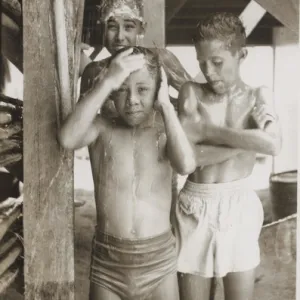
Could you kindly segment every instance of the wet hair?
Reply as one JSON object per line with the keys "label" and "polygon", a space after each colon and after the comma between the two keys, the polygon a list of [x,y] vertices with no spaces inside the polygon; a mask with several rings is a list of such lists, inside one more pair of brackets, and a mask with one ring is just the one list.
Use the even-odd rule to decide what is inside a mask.
{"label": "wet hair", "polygon": [[225,42],[228,49],[234,52],[246,46],[246,37],[245,28],[242,23],[242,22],[238,16],[232,13],[226,12],[220,12],[209,15],[199,22],[196,28],[195,34],[193,38],[194,43],[196,44],[202,41],[208,41],[217,39]]}
{"label": "wet hair", "polygon": [[161,69],[161,65],[158,53],[151,50],[147,48],[139,46],[134,46],[136,47],[125,47],[117,51],[110,59],[108,63],[110,63],[112,59],[118,55],[120,53],[130,48],[134,48],[131,54],[129,55],[143,54],[145,59],[147,69],[152,77],[155,78],[156,84],[155,98],[157,98],[158,92],[161,84],[162,78]]}
{"label": "wet hair", "polygon": [[101,12],[101,21],[105,21],[105,20],[111,12],[112,12],[116,9],[121,9],[121,8],[126,6],[131,9],[135,16],[141,19],[145,18],[144,17],[144,13],[143,0],[102,0],[101,4],[97,6]]}

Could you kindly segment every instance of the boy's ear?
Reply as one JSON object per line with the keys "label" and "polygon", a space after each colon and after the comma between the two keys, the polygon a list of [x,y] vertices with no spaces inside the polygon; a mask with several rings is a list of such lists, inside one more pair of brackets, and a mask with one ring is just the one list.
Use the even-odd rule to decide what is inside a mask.
{"label": "boy's ear", "polygon": [[245,60],[248,54],[248,51],[246,47],[243,47],[240,51],[240,60],[241,62]]}

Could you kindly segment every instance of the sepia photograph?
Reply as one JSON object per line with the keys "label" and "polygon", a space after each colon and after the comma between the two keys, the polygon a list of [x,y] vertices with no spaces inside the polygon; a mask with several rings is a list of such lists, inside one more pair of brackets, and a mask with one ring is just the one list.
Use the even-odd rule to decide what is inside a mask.
{"label": "sepia photograph", "polygon": [[0,0],[1,39],[0,66],[0,300],[296,300],[300,300],[296,287],[300,282],[298,276],[297,247],[298,127],[300,62],[299,49],[299,0]]}

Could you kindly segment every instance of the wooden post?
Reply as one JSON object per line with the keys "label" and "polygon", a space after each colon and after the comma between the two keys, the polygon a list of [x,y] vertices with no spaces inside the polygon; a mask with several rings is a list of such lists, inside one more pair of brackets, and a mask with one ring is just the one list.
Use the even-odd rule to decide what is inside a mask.
{"label": "wooden post", "polygon": [[165,9],[165,0],[144,0],[144,16],[147,26],[146,33],[144,39],[144,46],[151,48],[156,47],[161,48],[165,47]]}
{"label": "wooden post", "polygon": [[[24,236],[25,258],[25,300],[32,300],[71,300],[75,299],[74,290],[74,235],[73,184],[73,153],[62,150],[58,143],[56,138],[61,119],[69,113],[75,101],[75,95],[78,73],[79,61],[79,44],[81,33],[84,0],[59,0],[64,8],[61,13],[64,14],[66,33],[66,45],[60,42],[63,38],[57,34],[55,24],[58,20],[54,14],[54,1],[44,0],[23,0],[24,48],[24,175],[25,179],[24,190]],[[68,58],[61,65],[63,53],[67,54]],[[64,68],[70,71],[64,74]]]}

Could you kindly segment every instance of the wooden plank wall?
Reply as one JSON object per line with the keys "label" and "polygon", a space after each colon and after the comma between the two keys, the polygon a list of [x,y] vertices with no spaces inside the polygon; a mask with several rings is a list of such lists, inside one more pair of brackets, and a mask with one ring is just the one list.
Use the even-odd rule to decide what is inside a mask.
{"label": "wooden plank wall", "polygon": [[74,235],[73,184],[73,153],[62,150],[57,141],[56,137],[60,122],[70,111],[75,101],[75,84],[77,80],[79,52],[78,40],[80,42],[84,1],[76,0],[63,0],[65,17],[69,59],[65,61],[63,68],[69,68],[71,98],[62,100],[61,96],[64,92],[60,84],[58,60],[57,53],[53,1],[45,0],[23,0],[24,50],[24,175],[25,179],[24,190],[24,235],[25,257],[25,300],[43,300],[47,299],[56,300],[74,300]]}
{"label": "wooden plank wall", "polygon": [[157,47],[161,48],[165,47],[166,36],[165,23],[165,0],[155,0],[147,1],[149,0],[144,0],[144,16],[147,23],[147,27],[146,32],[144,39],[144,47]]}

